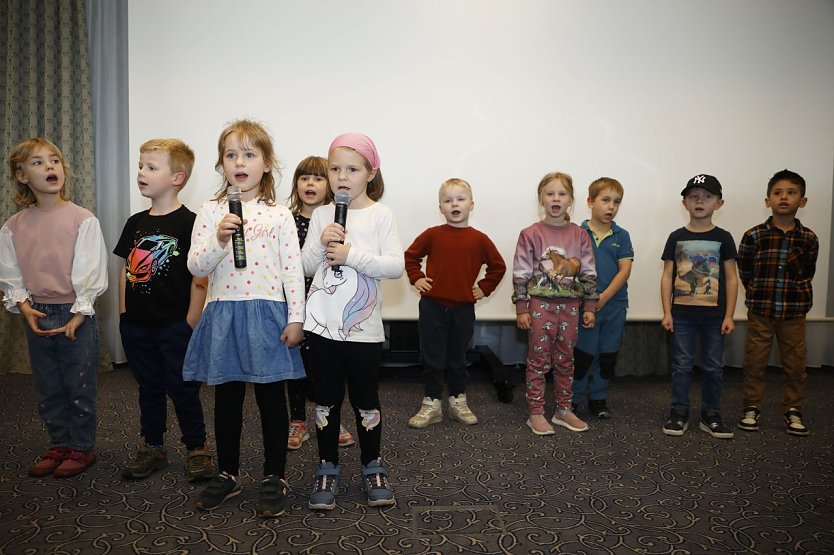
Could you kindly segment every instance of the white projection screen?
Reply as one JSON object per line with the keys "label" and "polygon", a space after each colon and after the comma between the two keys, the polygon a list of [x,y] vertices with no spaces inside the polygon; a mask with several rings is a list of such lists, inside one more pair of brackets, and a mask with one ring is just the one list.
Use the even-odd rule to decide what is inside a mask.
{"label": "white projection screen", "polygon": [[[738,0],[734,2],[499,0],[353,1],[143,0],[129,3],[130,148],[132,164],[138,161],[138,145],[152,137],[179,137],[195,150],[198,164],[181,198],[194,212],[216,192],[221,179],[214,170],[218,132],[231,120],[247,116],[263,122],[272,134],[284,169],[277,196],[287,198],[295,165],[307,155],[324,155],[332,137],[348,130],[369,134],[379,147],[386,187],[383,201],[396,211],[404,249],[426,227],[443,223],[437,208],[437,190],[443,179],[461,177],[472,183],[476,205],[470,223],[490,235],[509,265],[500,289],[476,307],[479,320],[513,320],[511,266],[518,231],[538,219],[536,185],[545,173],[558,170],[572,174],[576,191],[573,221],[587,218],[587,186],[595,177],[610,176],[622,181],[626,193],[617,221],[630,232],[637,252],[630,284],[630,320],[658,319],[661,315],[659,296],[660,256],[667,234],[688,221],[679,194],[689,176],[711,172],[724,184],[726,204],[716,213],[715,224],[730,230],[737,242],[746,229],[766,219],[765,186],[771,174],[787,166],[807,179],[809,205],[798,216],[821,237],[813,317],[824,317],[829,278],[834,145],[834,3],[827,1]],[[416,319],[418,295],[404,278],[384,283],[384,316],[389,319]],[[149,206],[135,188],[135,174],[125,175],[125,186],[132,186],[131,213]],[[745,313],[740,294],[738,316]]]}

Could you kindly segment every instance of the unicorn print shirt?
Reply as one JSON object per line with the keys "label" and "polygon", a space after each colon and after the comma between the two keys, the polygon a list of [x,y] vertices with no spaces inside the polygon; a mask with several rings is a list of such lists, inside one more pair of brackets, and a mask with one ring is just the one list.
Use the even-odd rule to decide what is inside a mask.
{"label": "unicorn print shirt", "polygon": [[239,301],[256,299],[286,302],[288,311],[288,323],[302,322],[304,318],[304,283],[297,232],[293,216],[286,207],[279,205],[270,206],[262,202],[254,200],[243,203],[243,215],[247,222],[244,227],[247,264],[246,268],[236,270],[231,250],[231,240],[223,247],[218,242],[216,234],[219,223],[229,211],[227,202],[211,200],[203,204],[197,215],[192,232],[191,247],[188,256],[188,268],[195,277],[210,276],[206,302],[222,301]]}
{"label": "unicorn print shirt", "polygon": [[304,329],[331,340],[375,343],[385,341],[381,312],[380,279],[398,279],[404,271],[404,256],[393,211],[378,201],[365,209],[348,209],[346,241],[350,248],[346,263],[337,269],[327,266],[325,256],[326,250],[320,239],[322,230],[334,220],[335,208],[333,204],[322,206],[314,210],[302,255],[305,274],[315,276],[307,298]]}

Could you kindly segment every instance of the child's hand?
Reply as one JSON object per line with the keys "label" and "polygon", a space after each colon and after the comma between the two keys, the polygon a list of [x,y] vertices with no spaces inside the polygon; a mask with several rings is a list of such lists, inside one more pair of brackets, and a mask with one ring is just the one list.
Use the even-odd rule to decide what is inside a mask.
{"label": "child's hand", "polygon": [[329,266],[337,266],[346,265],[348,254],[350,249],[350,245],[337,242],[332,242],[327,245],[326,254],[327,261]]}
{"label": "child's hand", "polygon": [[415,288],[421,293],[425,293],[429,292],[432,288],[431,284],[433,280],[432,278],[425,277],[417,280],[414,284]]}
{"label": "child's hand", "polygon": [[300,344],[303,338],[303,328],[301,323],[297,322],[287,324],[280,336],[280,341],[290,348],[294,347]]}
{"label": "child's hand", "polygon": [[32,307],[28,299],[18,304],[18,308],[26,323],[35,334],[41,336],[51,335],[40,328],[38,320],[47,316],[46,314],[36,310]]}
{"label": "child's hand", "polygon": [[669,314],[663,316],[661,323],[662,328],[669,332],[674,332],[673,320],[672,316]]}
{"label": "child's hand", "polygon": [[332,243],[339,243],[345,241],[345,232],[344,227],[339,224],[334,222],[326,226],[323,230],[320,239],[321,243],[324,247],[328,247]]}
{"label": "child's hand", "polygon": [[532,326],[532,319],[530,313],[518,313],[517,316],[517,327],[522,330],[530,330]]}
{"label": "child's hand", "polygon": [[230,213],[225,215],[219,224],[216,236],[219,244],[225,247],[234,233],[240,226],[245,224],[247,220],[242,220],[235,214]]}
{"label": "child's hand", "polygon": [[722,335],[728,335],[734,331],[735,327],[734,322],[732,318],[725,318],[722,323],[721,330]]}
{"label": "child's hand", "polygon": [[483,299],[485,296],[483,292],[479,287],[475,286],[472,289],[473,295],[476,301],[479,300]]}
{"label": "child's hand", "polygon": [[595,312],[589,311],[585,311],[583,314],[583,328],[590,329],[594,327],[595,323]]}
{"label": "child's hand", "polygon": [[67,338],[73,341],[77,340],[76,339],[76,330],[84,323],[86,318],[85,315],[76,313],[64,327],[63,325],[64,332]]}

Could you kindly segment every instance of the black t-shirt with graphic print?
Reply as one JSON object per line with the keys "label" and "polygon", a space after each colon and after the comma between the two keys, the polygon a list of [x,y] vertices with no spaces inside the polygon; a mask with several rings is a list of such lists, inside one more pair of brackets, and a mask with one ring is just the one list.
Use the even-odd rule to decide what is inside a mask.
{"label": "black t-shirt with graphic print", "polygon": [[125,260],[125,312],[121,317],[123,322],[147,326],[161,326],[185,319],[189,307],[192,276],[187,267],[187,258],[191,243],[191,234],[196,215],[184,206],[164,216],[151,216],[148,210],[135,214],[128,219],[118,243],[113,252]]}

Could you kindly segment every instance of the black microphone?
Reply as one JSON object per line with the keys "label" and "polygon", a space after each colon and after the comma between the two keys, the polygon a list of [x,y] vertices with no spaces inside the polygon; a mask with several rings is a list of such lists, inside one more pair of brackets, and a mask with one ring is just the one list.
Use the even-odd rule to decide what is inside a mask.
{"label": "black microphone", "polygon": [[241,223],[232,235],[232,249],[235,268],[241,269],[247,267],[243,226],[242,222],[243,218],[240,188],[238,186],[230,185],[227,191],[227,200],[229,207],[229,212],[236,215],[241,219]]}
{"label": "black microphone", "polygon": [[[340,191],[335,194],[334,203],[335,201],[335,213],[334,222],[340,224],[343,228],[346,227],[346,223],[348,208],[348,206],[352,199],[349,193],[345,191]],[[331,268],[337,277],[341,277],[341,270],[339,265],[335,265]]]}

